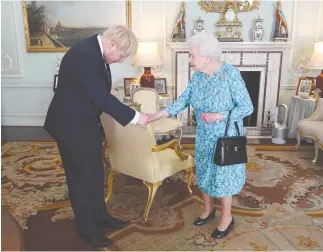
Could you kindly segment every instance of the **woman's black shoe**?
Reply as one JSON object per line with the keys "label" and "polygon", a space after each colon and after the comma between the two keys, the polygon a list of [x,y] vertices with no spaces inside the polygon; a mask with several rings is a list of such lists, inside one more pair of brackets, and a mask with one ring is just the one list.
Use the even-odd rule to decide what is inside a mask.
{"label": "woman's black shoe", "polygon": [[216,212],[215,207],[212,212],[211,212],[209,216],[203,219],[199,217],[193,222],[194,225],[199,226],[206,224],[209,220],[211,220],[215,218],[215,210]]}
{"label": "woman's black shoe", "polygon": [[229,232],[233,229],[234,225],[234,220],[232,216],[232,220],[226,230],[222,231],[221,231],[217,229],[211,234],[211,237],[216,238],[223,238],[227,236]]}

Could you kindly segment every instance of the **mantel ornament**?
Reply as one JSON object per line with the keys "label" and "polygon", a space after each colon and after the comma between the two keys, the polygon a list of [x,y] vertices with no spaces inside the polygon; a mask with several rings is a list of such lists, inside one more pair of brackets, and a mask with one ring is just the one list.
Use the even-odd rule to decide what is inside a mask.
{"label": "mantel ornament", "polygon": [[255,9],[259,9],[260,0],[251,0],[229,1],[214,1],[199,1],[198,3],[202,9],[208,12],[214,12],[223,14],[220,19],[216,24],[217,30],[216,35],[217,39],[221,42],[242,42],[243,40],[241,30],[242,24],[237,17],[237,13],[242,12],[247,12],[251,11]]}
{"label": "mantel ornament", "polygon": [[276,13],[275,14],[276,18],[274,34],[273,39],[273,41],[288,41],[288,28],[287,21],[284,14],[282,10],[281,1],[277,1]]}
{"label": "mantel ornament", "polygon": [[222,13],[226,12],[227,9],[229,5],[232,6],[233,11],[237,13],[240,12],[248,12],[259,8],[260,0],[250,0],[230,1],[220,1],[222,0],[216,1],[211,0],[207,1],[199,1],[198,4],[200,5],[201,9],[206,11],[207,12],[211,12]]}
{"label": "mantel ornament", "polygon": [[185,42],[186,37],[185,34],[185,5],[184,0],[181,4],[180,10],[177,16],[175,21],[175,25],[173,29],[171,37],[173,42]]}
{"label": "mantel ornament", "polygon": [[260,18],[260,16],[256,19],[255,20],[255,27],[253,29],[253,41],[256,42],[261,42],[263,38],[264,33],[263,24],[263,19]]}

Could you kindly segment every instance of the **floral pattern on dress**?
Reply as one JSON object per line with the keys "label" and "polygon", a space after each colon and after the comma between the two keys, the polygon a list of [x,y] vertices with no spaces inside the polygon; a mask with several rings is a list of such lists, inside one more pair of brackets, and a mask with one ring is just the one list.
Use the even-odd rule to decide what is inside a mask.
{"label": "floral pattern on dress", "polygon": [[[196,133],[195,156],[197,184],[201,190],[211,196],[220,198],[226,196],[231,196],[239,193],[245,182],[245,164],[232,165],[228,166],[218,166],[213,163],[213,159],[216,147],[217,139],[224,135],[228,112],[232,109],[228,136],[233,136],[237,135],[234,125],[234,120],[238,123],[240,134],[243,134],[243,118],[253,113],[253,105],[246,87],[239,70],[232,65],[224,63],[216,73],[210,76],[200,72],[194,73],[186,88],[179,98],[165,109],[173,116],[177,114],[188,106],[191,105],[195,113],[197,122]],[[217,112],[222,113],[224,119],[217,123],[207,124],[200,119],[201,113],[205,112]]]}

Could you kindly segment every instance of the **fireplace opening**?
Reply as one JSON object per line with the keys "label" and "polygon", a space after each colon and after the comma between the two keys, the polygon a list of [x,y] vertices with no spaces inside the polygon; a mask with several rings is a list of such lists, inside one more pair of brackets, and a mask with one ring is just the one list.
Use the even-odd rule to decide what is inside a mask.
{"label": "fireplace opening", "polygon": [[248,127],[256,127],[257,125],[258,104],[259,95],[260,83],[261,72],[259,71],[240,71],[243,79],[245,83],[250,96],[254,107],[254,112],[249,116],[244,118],[243,122],[243,126]]}

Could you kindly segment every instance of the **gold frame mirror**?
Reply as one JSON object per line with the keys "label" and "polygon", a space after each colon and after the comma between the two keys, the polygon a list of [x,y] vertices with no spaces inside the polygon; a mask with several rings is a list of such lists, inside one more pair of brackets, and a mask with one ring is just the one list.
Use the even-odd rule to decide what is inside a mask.
{"label": "gold frame mirror", "polygon": [[[34,6],[30,6],[32,1],[28,0],[22,0],[22,5],[24,25],[25,40],[27,52],[64,52],[68,51],[69,47],[60,43],[59,38],[59,29],[67,31],[67,29],[72,29],[80,31],[81,28],[90,29],[93,27],[70,28],[62,27],[60,22],[56,23],[56,27],[51,27],[47,26],[46,22],[42,20],[37,22],[36,29],[34,30],[38,31],[31,34],[30,23],[28,23],[32,20],[36,20],[29,17],[28,14],[31,13],[37,18],[45,19],[46,14],[44,8],[39,2],[44,2],[44,0],[40,1],[35,1]],[[131,0],[124,0],[126,17],[125,24],[128,28],[132,29],[132,15]],[[97,28],[93,28],[93,35],[99,31],[104,30],[104,27],[100,28],[98,23]],[[86,34],[82,36],[78,36],[80,40],[91,35]],[[72,38],[76,41],[78,39]],[[55,3],[55,0],[51,1]]]}
{"label": "gold frame mirror", "polygon": [[209,12],[223,13],[226,11],[228,6],[231,6],[235,12],[248,12],[259,8],[260,0],[251,0],[231,1],[219,1],[210,0],[206,1],[199,1],[198,3],[202,10],[206,10],[204,11]]}

